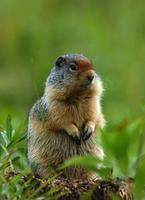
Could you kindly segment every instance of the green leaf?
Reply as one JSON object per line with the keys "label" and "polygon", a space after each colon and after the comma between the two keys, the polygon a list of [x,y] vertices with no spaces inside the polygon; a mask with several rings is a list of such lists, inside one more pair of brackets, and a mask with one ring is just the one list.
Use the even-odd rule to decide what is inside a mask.
{"label": "green leaf", "polygon": [[[25,141],[26,138],[26,134],[21,136],[19,136],[19,138],[16,139],[15,137],[12,138],[11,142],[8,144],[7,148],[12,148],[16,146],[18,147],[21,147],[22,148],[21,144],[23,141]],[[15,135],[14,136],[15,136]]]}
{"label": "green leaf", "polygon": [[104,178],[108,178],[112,177],[113,172],[113,168],[109,167],[105,167],[103,166],[99,168],[98,167],[98,172],[101,177]]}
{"label": "green leaf", "polygon": [[62,169],[70,167],[75,166],[77,165],[89,170],[97,172],[98,171],[97,167],[97,163],[98,164],[102,162],[98,159],[90,155],[86,155],[88,156],[77,156],[70,159],[64,162],[64,163],[61,168]]}
{"label": "green leaf", "polygon": [[145,155],[143,155],[138,162],[138,164],[135,177],[135,194],[137,199],[141,199],[145,185]]}
{"label": "green leaf", "polygon": [[8,115],[6,122],[6,130],[8,137],[9,141],[11,141],[12,135],[12,120],[10,115]]}
{"label": "green leaf", "polygon": [[3,132],[1,132],[0,137],[1,144],[2,144],[6,147],[9,143],[10,142],[8,136],[5,131]]}

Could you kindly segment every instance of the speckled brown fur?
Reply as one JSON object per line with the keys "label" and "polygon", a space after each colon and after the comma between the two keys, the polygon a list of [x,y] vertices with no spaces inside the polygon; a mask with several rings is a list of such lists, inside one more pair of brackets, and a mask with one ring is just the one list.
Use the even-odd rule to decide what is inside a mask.
{"label": "speckled brown fur", "polygon": [[[54,70],[51,72],[46,85],[44,96],[36,103],[34,105],[30,113],[28,131],[28,158],[34,172],[45,179],[49,176],[51,169],[56,170],[65,160],[78,155],[82,156],[89,154],[103,158],[103,153],[96,143],[96,137],[98,130],[104,126],[104,118],[101,109],[100,102],[100,98],[103,89],[101,80],[96,74],[92,67],[91,62],[83,56],[79,55],[67,55],[58,60]],[[63,170],[63,176],[70,178],[89,178],[89,173],[77,166]],[[71,72],[65,70],[73,71],[69,68],[72,61],[76,67],[75,71]],[[58,73],[58,77],[55,81],[55,73]],[[89,80],[92,75],[94,80]],[[58,81],[55,85],[54,83]],[[69,82],[69,84],[65,83]]]}

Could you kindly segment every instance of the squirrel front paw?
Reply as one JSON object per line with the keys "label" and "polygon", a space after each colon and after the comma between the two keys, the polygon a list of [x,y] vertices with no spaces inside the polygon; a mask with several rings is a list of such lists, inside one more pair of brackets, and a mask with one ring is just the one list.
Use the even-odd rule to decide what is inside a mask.
{"label": "squirrel front paw", "polygon": [[79,131],[77,127],[73,124],[70,124],[64,128],[68,135],[71,136],[78,144],[80,142],[81,136]]}
{"label": "squirrel front paw", "polygon": [[92,122],[88,122],[84,124],[83,130],[81,136],[82,140],[86,140],[89,139],[93,132],[94,132],[95,128],[95,124]]}

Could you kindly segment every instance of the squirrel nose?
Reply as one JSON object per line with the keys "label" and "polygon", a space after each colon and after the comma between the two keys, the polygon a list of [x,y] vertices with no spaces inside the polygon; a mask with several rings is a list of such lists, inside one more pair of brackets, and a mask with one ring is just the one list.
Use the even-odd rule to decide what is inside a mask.
{"label": "squirrel nose", "polygon": [[87,78],[90,82],[92,82],[94,78],[94,75],[88,75]]}

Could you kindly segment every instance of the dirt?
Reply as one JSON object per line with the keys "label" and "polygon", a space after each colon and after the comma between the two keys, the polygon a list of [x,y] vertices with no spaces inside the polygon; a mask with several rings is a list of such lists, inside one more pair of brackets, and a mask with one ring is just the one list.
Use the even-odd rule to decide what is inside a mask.
{"label": "dirt", "polygon": [[[30,174],[26,176],[22,176],[20,181],[23,184],[29,181],[29,185],[25,188],[24,189],[24,193],[28,193],[29,192],[31,194],[36,193],[33,197],[34,199],[39,196],[44,195],[46,200],[50,198],[47,198],[46,192],[47,192],[49,196],[52,192],[52,196],[56,198],[53,199],[64,200],[79,200],[83,197],[84,200],[110,200],[114,199],[123,200],[133,200],[132,192],[131,192],[133,180],[129,178],[125,180],[117,178],[116,179],[112,179],[104,180],[100,179],[92,180],[91,182],[86,180],[80,181],[82,180],[76,180],[74,181],[63,178],[54,178],[51,180],[46,181],[36,177],[31,174]],[[5,176],[8,182],[15,176],[19,174],[18,173],[12,172],[8,172]],[[53,187],[54,191],[51,191]]]}

